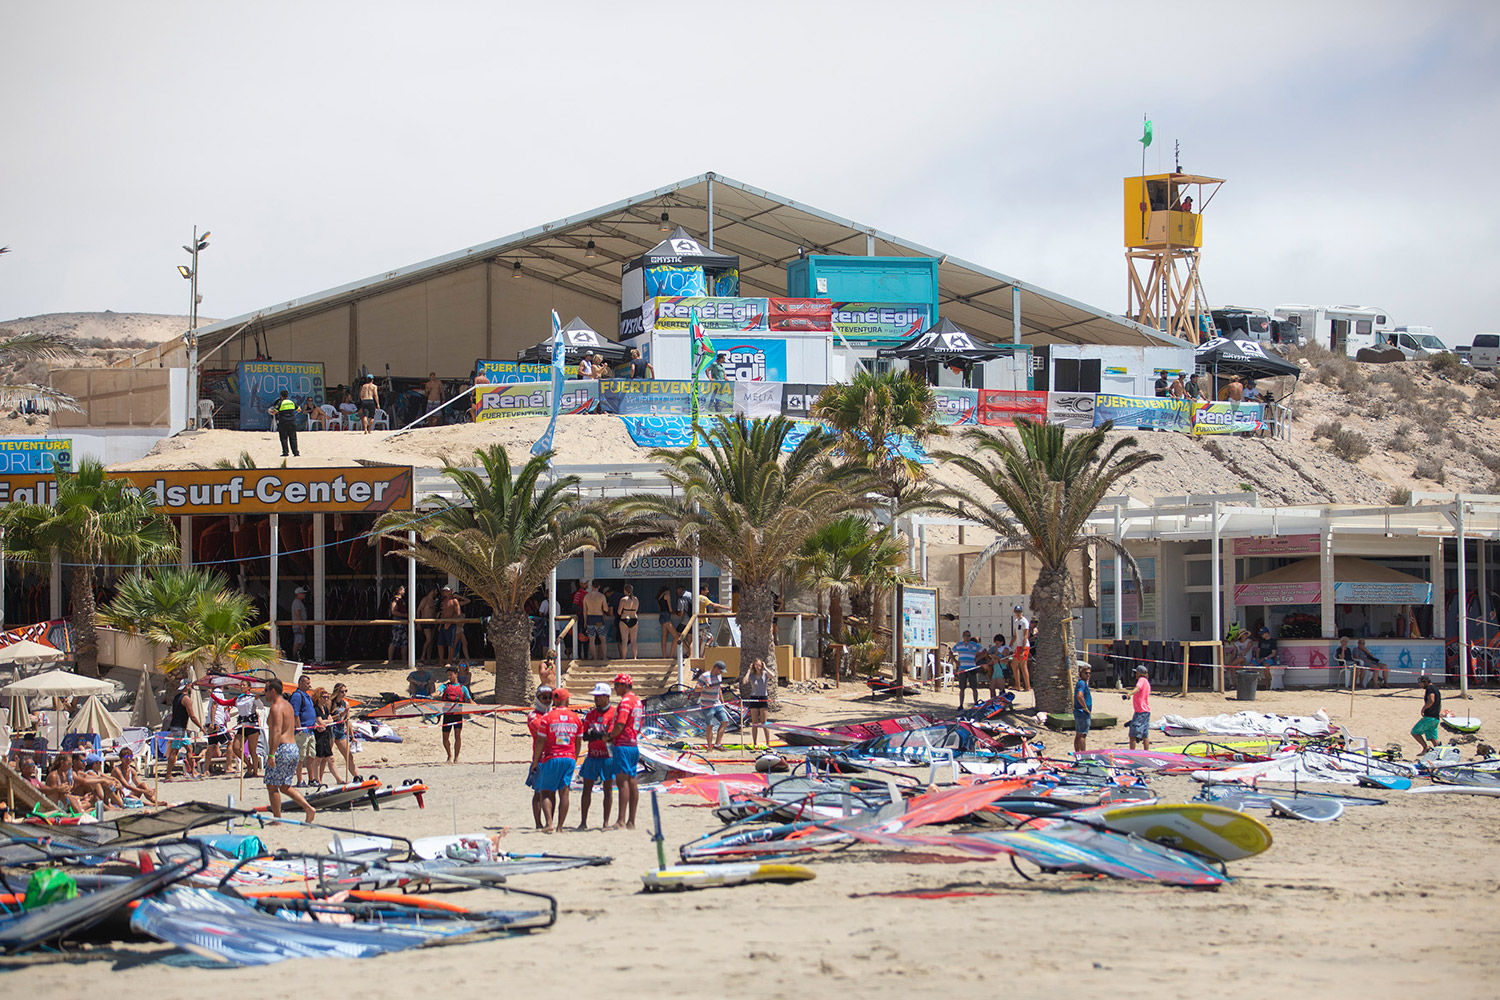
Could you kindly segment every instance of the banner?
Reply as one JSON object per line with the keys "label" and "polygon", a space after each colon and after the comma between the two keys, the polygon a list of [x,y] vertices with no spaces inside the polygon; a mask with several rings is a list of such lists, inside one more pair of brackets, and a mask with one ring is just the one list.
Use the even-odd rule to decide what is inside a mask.
{"label": "banner", "polygon": [[1239,584],[1234,587],[1233,602],[1235,606],[1256,605],[1308,605],[1321,603],[1321,584],[1317,582],[1292,582],[1279,584]]}
{"label": "banner", "polygon": [[[606,379],[599,382],[600,412],[627,415],[639,414],[691,414],[692,381],[686,380],[654,380]],[[700,381],[699,386],[699,405],[702,413],[733,413],[733,384],[728,382]]]}
{"label": "banner", "polygon": [[235,366],[239,392],[239,430],[273,430],[273,419],[268,411],[284,389],[300,410],[308,398],[317,406],[325,403],[324,364],[257,361],[242,361]]}
{"label": "banner", "polygon": [[683,414],[621,414],[619,417],[633,441],[642,448],[687,448],[692,442],[691,418]]}
{"label": "banner", "polygon": [[1107,394],[1098,394],[1095,402],[1094,427],[1112,420],[1117,428],[1155,429],[1190,432],[1193,426],[1193,404],[1192,400],[1157,397],[1136,397]]}
{"label": "banner", "polygon": [[909,340],[929,327],[931,321],[930,305],[925,303],[832,302],[831,323],[833,332],[849,340],[888,342]]}
{"label": "banner", "polygon": [[1199,403],[1193,413],[1193,435],[1251,433],[1261,430],[1263,426],[1263,405],[1258,403],[1221,401],[1208,403]]}
{"label": "banner", "polygon": [[[566,342],[561,330],[560,318],[554,308],[550,314],[552,329],[552,343],[550,363],[550,391],[547,395],[549,422],[542,435],[533,444],[529,452],[534,456],[540,456],[552,450],[555,431],[565,384]],[[549,458],[549,467],[553,464]]]}
{"label": "banner", "polygon": [[900,600],[903,646],[907,648],[938,648],[938,614],[936,589],[904,586],[900,588]]}
{"label": "banner", "polygon": [[[552,367],[550,363],[538,363],[507,361],[481,360],[476,363],[476,368],[479,374],[483,374],[491,384],[508,384],[526,382],[546,382],[552,378]],[[576,378],[578,373],[576,365],[565,365],[564,375],[569,378]]]}
{"label": "banner", "polygon": [[775,332],[819,332],[826,333],[832,331],[832,302],[826,299],[770,298],[768,302],[768,330]]}
{"label": "banner", "polygon": [[692,312],[696,309],[701,326],[710,333],[767,331],[768,298],[712,297],[658,297],[644,302],[642,318],[647,329],[687,332],[690,328]]}
{"label": "banner", "polygon": [[783,386],[782,405],[782,414],[792,417],[809,417],[814,403],[828,386],[820,384],[788,383]]}
{"label": "banner", "polygon": [[1433,584],[1425,582],[1368,582],[1347,581],[1334,583],[1334,602],[1340,604],[1370,604],[1387,605],[1428,604],[1432,602]]}
{"label": "banner", "polygon": [[[553,392],[551,383],[532,382],[485,386],[477,386],[473,390],[477,407],[476,422],[521,417],[550,417],[552,410],[551,401]],[[559,405],[559,413],[566,415],[592,412],[599,397],[597,380],[566,380]]]}
{"label": "banner", "polygon": [[1238,556],[1281,556],[1319,554],[1321,547],[1321,537],[1317,534],[1295,534],[1276,536],[1237,538],[1233,540],[1233,555]]}
{"label": "banner", "polygon": [[73,465],[72,442],[70,438],[50,439],[0,439],[0,473],[49,474],[59,471],[72,471]]}
{"label": "banner", "polygon": [[938,423],[946,425],[973,425],[978,423],[979,390],[956,387],[933,387],[936,404],[936,416]]}
{"label": "banner", "polygon": [[709,294],[705,273],[703,267],[691,267],[663,265],[644,268],[645,299],[651,299],[659,296],[678,297],[704,297]]}
{"label": "banner", "polygon": [[1039,422],[1045,421],[1048,407],[1047,392],[1024,390],[979,390],[978,420],[980,424],[995,426],[1014,426],[1015,416],[1025,416]]}
{"label": "banner", "polygon": [[1081,429],[1092,428],[1094,424],[1095,394],[1090,392],[1054,392],[1048,392],[1047,413],[1047,422],[1069,428]]}
{"label": "banner", "polygon": [[777,416],[782,413],[783,384],[775,382],[761,382],[737,381],[733,384],[734,414],[754,418]]}
{"label": "banner", "polygon": [[720,344],[716,346],[717,359],[724,372],[725,379],[732,382],[751,381],[785,382],[787,374],[787,345],[785,340],[737,337],[727,338],[721,336]]}
{"label": "banner", "polygon": [[[157,510],[170,515],[210,514],[325,513],[375,513],[413,509],[413,478],[410,466],[366,466],[340,468],[236,469],[207,469],[108,473],[110,478],[129,480],[138,490],[149,492]],[[56,503],[56,477],[28,475],[0,476],[0,505],[12,502]]]}

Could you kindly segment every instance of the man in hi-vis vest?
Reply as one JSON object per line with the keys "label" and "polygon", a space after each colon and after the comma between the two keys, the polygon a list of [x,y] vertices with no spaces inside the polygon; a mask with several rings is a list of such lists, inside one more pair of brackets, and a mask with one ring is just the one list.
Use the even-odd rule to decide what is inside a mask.
{"label": "man in hi-vis vest", "polygon": [[297,441],[297,421],[298,405],[289,398],[288,390],[281,390],[279,399],[267,411],[275,417],[283,457],[287,457],[290,449],[290,455],[300,457]]}

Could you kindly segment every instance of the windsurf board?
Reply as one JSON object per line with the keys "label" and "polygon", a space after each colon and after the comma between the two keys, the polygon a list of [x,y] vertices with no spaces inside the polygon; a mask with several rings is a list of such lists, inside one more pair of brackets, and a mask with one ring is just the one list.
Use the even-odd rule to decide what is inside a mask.
{"label": "windsurf board", "polygon": [[1272,799],[1271,804],[1271,811],[1273,815],[1313,822],[1328,822],[1338,819],[1344,812],[1344,803],[1331,799],[1318,800],[1299,796],[1291,799]]}
{"label": "windsurf board", "polygon": [[1103,821],[1110,829],[1133,834],[1163,845],[1222,861],[1233,861],[1263,853],[1272,845],[1272,832],[1257,818],[1231,808],[1204,803],[1179,803],[1171,804],[1132,805],[1106,809],[1102,814]]}
{"label": "windsurf board", "polygon": [[815,872],[806,866],[785,864],[724,863],[695,866],[673,866],[647,872],[642,877],[646,891],[678,891],[696,888],[723,887],[760,882],[793,882],[810,880],[816,877]]}

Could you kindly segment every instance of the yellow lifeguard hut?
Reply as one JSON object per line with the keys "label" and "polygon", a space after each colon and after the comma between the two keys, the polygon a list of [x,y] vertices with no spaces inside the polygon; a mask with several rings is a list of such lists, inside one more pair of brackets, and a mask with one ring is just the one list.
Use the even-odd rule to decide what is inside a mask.
{"label": "yellow lifeguard hut", "polygon": [[1132,176],[1124,179],[1124,237],[1128,274],[1128,317],[1144,325],[1197,343],[1201,317],[1208,312],[1208,303],[1201,284],[1202,214],[1224,179],[1175,172],[1167,174]]}

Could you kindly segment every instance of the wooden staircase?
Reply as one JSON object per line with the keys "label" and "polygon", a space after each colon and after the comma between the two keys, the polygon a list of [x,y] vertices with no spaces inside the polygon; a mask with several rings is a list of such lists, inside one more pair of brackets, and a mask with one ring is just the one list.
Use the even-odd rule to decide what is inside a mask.
{"label": "wooden staircase", "polygon": [[[571,661],[564,661],[563,682],[569,691],[575,704],[589,701],[589,692],[596,683],[603,682],[613,687],[613,679],[620,672],[632,674],[635,693],[643,698],[663,692],[677,681],[676,661],[672,659],[640,659],[596,660],[578,660],[576,666],[567,666]],[[685,669],[685,678],[692,676]]]}

